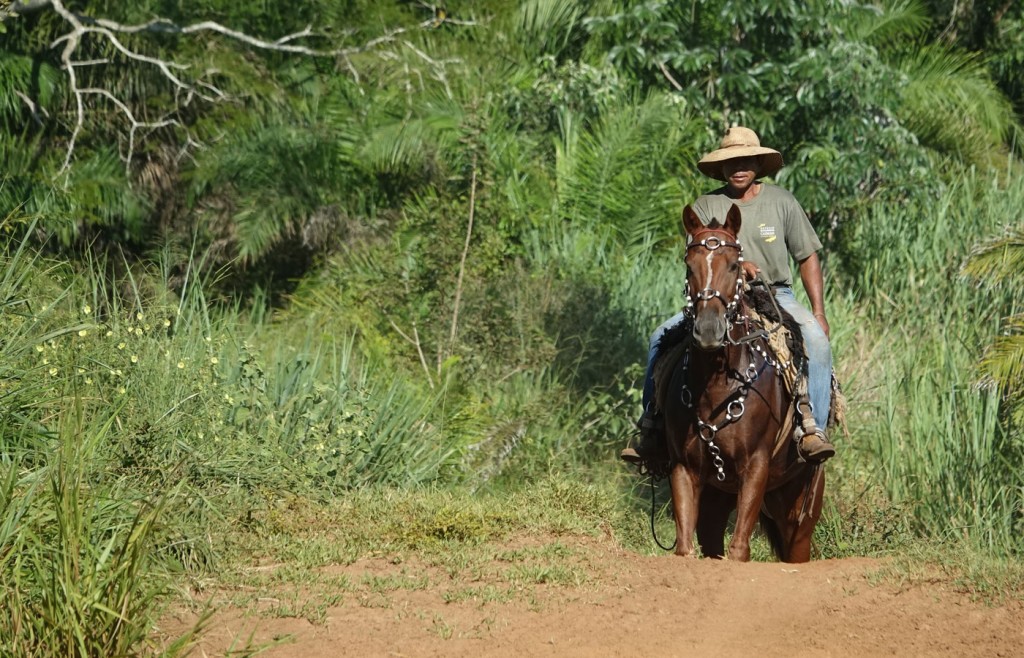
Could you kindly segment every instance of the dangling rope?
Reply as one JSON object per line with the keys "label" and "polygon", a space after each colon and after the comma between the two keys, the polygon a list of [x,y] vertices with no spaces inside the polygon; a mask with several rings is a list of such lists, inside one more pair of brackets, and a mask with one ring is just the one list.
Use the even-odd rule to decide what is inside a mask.
{"label": "dangling rope", "polygon": [[672,546],[666,546],[661,543],[657,535],[655,526],[656,504],[656,491],[655,484],[658,478],[653,475],[650,476],[651,498],[650,527],[653,538],[658,547],[666,551],[673,551],[677,544],[677,540],[673,541]]}

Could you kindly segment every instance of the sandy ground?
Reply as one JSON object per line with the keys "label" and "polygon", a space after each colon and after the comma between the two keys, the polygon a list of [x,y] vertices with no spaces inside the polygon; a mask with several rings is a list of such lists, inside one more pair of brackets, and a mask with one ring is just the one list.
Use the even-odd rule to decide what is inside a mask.
{"label": "sandy ground", "polygon": [[[240,649],[247,639],[260,655],[274,658],[354,656],[791,656],[1024,656],[1024,606],[1018,603],[993,606],[971,600],[938,582],[911,585],[878,576],[885,562],[866,559],[818,561],[802,565],[750,563],[644,556],[625,551],[608,541],[570,539],[576,571],[586,575],[580,583],[528,584],[504,599],[470,594],[464,576],[453,582],[441,569],[407,562],[397,565],[379,558],[323,570],[324,580],[423,577],[430,585],[381,591],[348,591],[313,620],[274,613],[275,592],[263,592],[254,610],[220,606],[193,651],[192,656],[252,655]],[[194,619],[181,612],[165,621],[163,630],[172,634]]]}

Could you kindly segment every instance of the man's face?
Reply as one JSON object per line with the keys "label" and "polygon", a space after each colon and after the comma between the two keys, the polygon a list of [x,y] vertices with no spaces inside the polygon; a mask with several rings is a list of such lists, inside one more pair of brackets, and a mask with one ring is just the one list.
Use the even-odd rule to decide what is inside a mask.
{"label": "man's face", "polygon": [[759,158],[752,156],[747,157],[728,159],[722,163],[723,174],[729,186],[736,191],[744,191],[752,185],[759,173]]}

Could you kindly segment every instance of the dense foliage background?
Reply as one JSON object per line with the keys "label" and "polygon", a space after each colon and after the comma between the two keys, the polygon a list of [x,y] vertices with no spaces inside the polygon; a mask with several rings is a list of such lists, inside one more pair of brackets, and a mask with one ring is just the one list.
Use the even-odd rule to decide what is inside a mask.
{"label": "dense foliage background", "polygon": [[[880,552],[919,538],[962,543],[996,558],[1024,550],[1024,349],[1021,282],[1024,248],[1021,118],[1024,111],[1024,6],[1012,1],[526,0],[235,2],[3,2],[0,12],[0,197],[4,245],[0,291],[0,581],[15,609],[0,625],[0,642],[26,653],[109,655],[141,646],[165,581],[139,574],[198,573],[230,558],[209,531],[291,495],[318,500],[368,486],[433,485],[504,491],[550,476],[620,483],[624,506],[634,505],[627,474],[614,459],[636,417],[647,335],[682,303],[678,219],[683,205],[714,185],[693,166],[731,124],[748,125],[787,159],[776,180],[802,200],[825,244],[827,298],[839,373],[850,399],[850,434],[841,438],[818,550],[825,556]],[[208,20],[261,40],[258,44],[219,31],[179,29]]]}

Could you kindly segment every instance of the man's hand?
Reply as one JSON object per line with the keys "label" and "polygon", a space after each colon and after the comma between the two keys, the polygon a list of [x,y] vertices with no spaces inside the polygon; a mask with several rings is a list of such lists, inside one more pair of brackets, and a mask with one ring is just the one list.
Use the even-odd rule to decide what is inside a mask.
{"label": "man's hand", "polygon": [[827,319],[824,312],[815,312],[814,316],[816,320],[821,327],[825,334],[827,338],[830,338],[830,327]]}
{"label": "man's hand", "polygon": [[760,269],[757,265],[753,263],[745,260],[742,264],[743,272],[746,280],[751,281],[757,277],[760,273]]}

